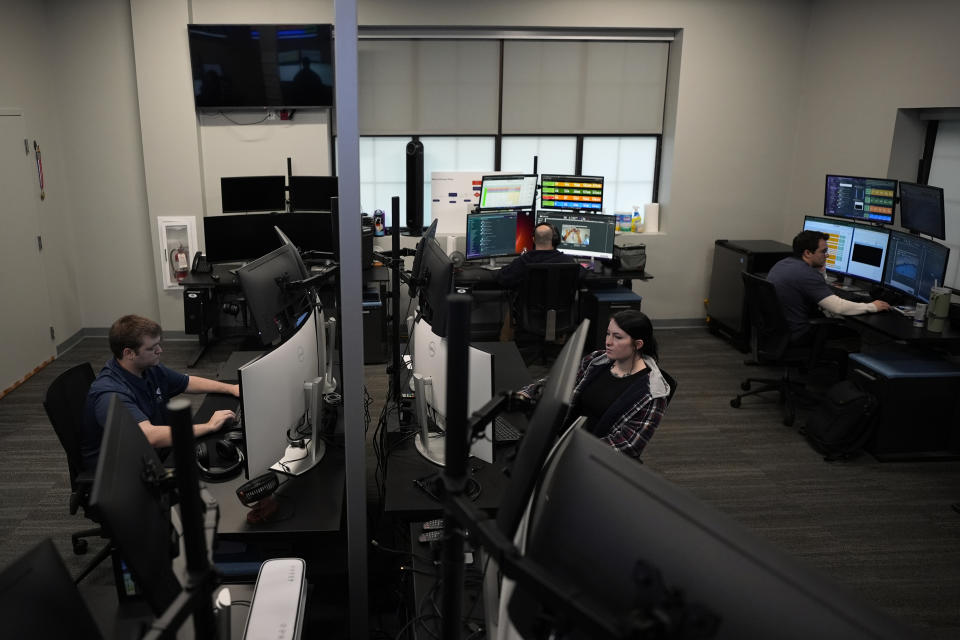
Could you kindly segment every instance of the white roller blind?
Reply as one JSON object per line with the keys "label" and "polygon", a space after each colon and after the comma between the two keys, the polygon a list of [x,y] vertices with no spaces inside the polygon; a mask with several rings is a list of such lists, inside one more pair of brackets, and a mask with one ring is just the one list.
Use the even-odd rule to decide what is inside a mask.
{"label": "white roller blind", "polygon": [[945,282],[949,286],[960,289],[960,121],[952,120],[939,123],[928,182],[931,186],[937,186],[944,189],[946,243],[950,248],[950,257]]}
{"label": "white roller blind", "polygon": [[549,41],[508,41],[504,43],[503,133],[586,133],[661,134],[669,43],[662,42]]}
{"label": "white roller blind", "polygon": [[461,40],[360,40],[359,45],[359,127],[361,135],[459,135],[482,134],[493,135],[497,133],[499,44],[493,41]]}

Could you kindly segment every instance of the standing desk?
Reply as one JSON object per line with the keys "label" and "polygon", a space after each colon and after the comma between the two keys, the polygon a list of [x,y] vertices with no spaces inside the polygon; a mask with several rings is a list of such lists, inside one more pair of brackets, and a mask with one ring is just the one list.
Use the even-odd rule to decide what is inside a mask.
{"label": "standing desk", "polygon": [[[389,454],[385,484],[386,488],[384,507],[385,512],[397,516],[406,521],[423,520],[438,517],[442,512],[442,505],[425,494],[414,484],[414,480],[440,472],[441,468],[425,460],[416,450],[413,438],[408,438]],[[468,461],[469,473],[481,484],[481,492],[476,501],[478,508],[495,512],[508,488],[509,480],[505,473],[511,462],[513,445],[505,446],[495,445],[493,465],[473,458]],[[471,345],[492,354],[494,358],[494,392],[516,389],[530,382],[530,376],[514,342],[476,342]],[[522,431],[526,426],[526,417],[521,413],[509,413],[505,416]]]}

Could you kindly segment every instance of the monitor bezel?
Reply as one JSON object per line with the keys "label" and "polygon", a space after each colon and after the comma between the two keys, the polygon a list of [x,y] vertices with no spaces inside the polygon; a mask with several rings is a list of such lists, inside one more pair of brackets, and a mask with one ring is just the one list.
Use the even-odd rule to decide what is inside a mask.
{"label": "monitor bezel", "polygon": [[[467,260],[482,259],[519,255],[516,250],[517,244],[517,233],[520,216],[522,210],[510,209],[497,209],[471,212],[466,215],[465,243],[464,253]],[[469,240],[470,232],[470,222],[482,216],[490,216],[493,215],[509,215],[513,217],[514,227],[514,232],[512,237],[511,250],[507,252],[485,253],[473,254],[469,252],[470,244]]]}
{"label": "monitor bezel", "polygon": [[[538,191],[538,178],[537,174],[488,174],[481,177],[481,193],[478,204],[478,211],[483,212],[506,210],[533,210],[536,204]],[[519,179],[527,179],[532,178],[534,182],[533,196],[529,204],[519,205],[508,207],[499,206],[497,207],[483,207],[483,196],[488,182],[493,182],[514,180]]]}
{"label": "monitor bezel", "polygon": [[[900,221],[900,226],[917,234],[927,235],[942,240],[946,239],[945,195],[943,188],[930,185],[911,182],[901,181],[899,185]],[[906,220],[910,216],[904,214],[905,208],[908,212],[910,207],[904,207],[904,201],[910,201],[910,198],[904,198],[903,187],[904,185],[908,186],[908,191],[915,188],[922,191],[927,190],[938,193],[939,215],[939,225],[936,233],[932,233],[928,230],[915,228],[909,225]]]}
{"label": "monitor bezel", "polygon": [[[588,213],[601,214],[603,210],[603,201],[605,188],[604,183],[605,179],[604,176],[570,175],[572,174],[541,174],[540,179],[540,204],[539,209],[546,211],[582,211]],[[597,180],[600,184],[601,200],[598,207],[559,206],[547,207],[543,204],[544,200],[544,184],[548,178],[571,178],[565,181],[577,181],[582,182],[588,180]]]}
{"label": "monitor bezel", "polygon": [[[864,224],[885,225],[890,225],[894,224],[899,181],[891,178],[886,178],[854,176],[843,174],[826,174],[824,186],[824,216],[833,218],[844,219]],[[891,211],[889,215],[889,220],[873,220],[854,217],[842,214],[830,213],[829,186],[831,178],[844,178],[852,180],[869,180],[891,182],[893,183],[893,191]]]}

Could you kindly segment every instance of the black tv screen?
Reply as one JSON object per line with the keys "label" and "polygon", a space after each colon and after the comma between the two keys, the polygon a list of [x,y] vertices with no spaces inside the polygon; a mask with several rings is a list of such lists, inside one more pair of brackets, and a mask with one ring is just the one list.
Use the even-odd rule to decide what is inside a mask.
{"label": "black tv screen", "polygon": [[332,26],[327,24],[272,25],[187,25],[196,108],[213,109],[279,107],[290,108],[313,107],[329,107],[333,105],[334,67],[333,63]]}
{"label": "black tv screen", "polygon": [[290,203],[291,211],[331,211],[331,198],[338,196],[338,182],[337,176],[290,176]]}

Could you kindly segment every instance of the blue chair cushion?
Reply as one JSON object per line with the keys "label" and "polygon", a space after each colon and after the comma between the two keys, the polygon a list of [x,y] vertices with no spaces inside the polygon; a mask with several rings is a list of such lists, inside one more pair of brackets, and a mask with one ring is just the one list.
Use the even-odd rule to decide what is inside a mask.
{"label": "blue chair cushion", "polygon": [[960,378],[960,366],[940,358],[933,356],[900,351],[870,353],[856,353],[850,354],[849,359],[854,362],[889,379],[954,378]]}

